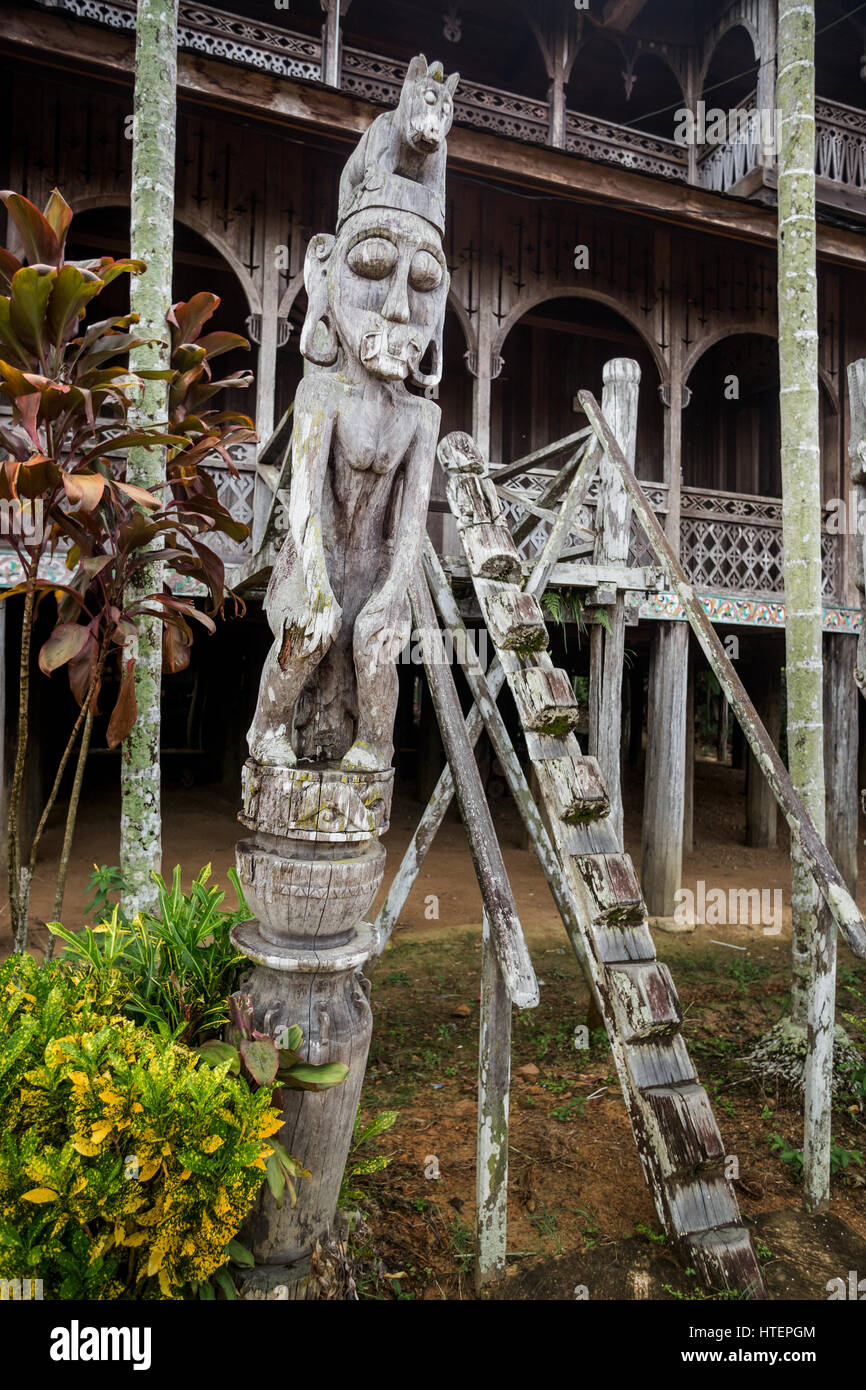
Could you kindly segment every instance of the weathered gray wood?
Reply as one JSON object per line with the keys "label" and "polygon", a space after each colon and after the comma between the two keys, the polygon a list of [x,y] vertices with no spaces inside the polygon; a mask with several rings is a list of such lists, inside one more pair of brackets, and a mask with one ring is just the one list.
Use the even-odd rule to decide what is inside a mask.
{"label": "weathered gray wood", "polygon": [[[747,777],[746,810],[746,844],[755,847],[774,847],[777,840],[777,802],[750,749],[748,756],[749,763]],[[772,660],[764,658],[753,671],[751,683],[754,689],[754,703],[768,735],[774,746],[778,746],[781,726],[781,673]]]}
{"label": "weathered gray wood", "polygon": [[683,831],[683,853],[692,853],[694,846],[694,803],[695,781],[695,746],[696,740],[695,717],[695,678],[694,663],[690,660],[687,681],[687,691],[685,745],[686,758],[685,763]]}
{"label": "weathered gray wood", "polygon": [[717,754],[717,761],[721,764],[726,764],[728,759],[728,741],[729,707],[726,696],[720,690],[718,705]]}
{"label": "weathered gray wood", "polygon": [[[255,966],[247,980],[257,1029],[272,1036],[299,1022],[310,1061],[343,1061],[350,1071],[344,1085],[324,1092],[287,1092],[280,1140],[313,1174],[299,1186],[297,1205],[278,1208],[265,1187],[243,1232],[258,1264],[278,1268],[295,1295],[303,1288],[314,1244],[327,1239],[351,1139],[372,1028],[367,985],[358,972],[378,951],[375,929],[363,920],[381,882],[392,785],[393,731],[398,689],[395,660],[410,633],[408,590],[423,540],[439,419],[436,402],[406,389],[435,387],[441,372],[443,323],[449,280],[441,239],[444,226],[445,133],[456,80],[417,57],[410,66],[398,111],[378,117],[348,162],[341,185],[337,234],[311,237],[303,272],[308,304],[299,347],[309,366],[294,398],[291,456],[283,455],[273,495],[287,504],[288,529],[271,575],[264,607],[275,640],[264,667],[249,742],[242,820],[250,834],[238,847],[239,876],[256,919],[234,928],[233,941]],[[527,957],[518,959],[516,993],[521,999],[535,982]],[[498,887],[496,930],[511,924],[505,888]],[[286,421],[265,451],[267,467],[276,467]],[[259,1270],[250,1276],[251,1289],[262,1289]]]}
{"label": "weathered gray wood", "polygon": [[650,913],[661,916],[672,916],[675,904],[674,895],[680,886],[682,870],[686,743],[686,708],[688,653],[688,626],[680,622],[664,622],[657,625],[653,637],[648,691],[647,746],[645,771],[641,877]]}
{"label": "weathered gray wood", "polygon": [[805,861],[847,942],[856,955],[866,958],[866,924],[795,789],[777,752],[770,743],[751,701],[643,493],[590,391],[580,391],[579,398],[600,440],[613,458],[631,499],[634,510],[706,656],[766,777],[800,847]]}
{"label": "weathered gray wood", "polygon": [[[596,724],[594,747],[611,804],[611,824],[620,842],[623,837],[623,814],[621,784],[622,684],[625,647],[625,610],[623,590],[614,590],[614,603],[607,610],[608,624],[593,632],[591,651],[592,660]],[[628,561],[631,509],[627,493],[605,454],[599,462],[600,485],[597,512],[599,520],[594,555],[596,566],[626,566]],[[617,357],[606,363],[603,370],[602,409],[618,440],[625,456],[633,467],[636,451],[640,368],[635,360]]]}
{"label": "weathered gray wood", "polygon": [[852,895],[856,894],[858,878],[859,808],[857,767],[860,711],[854,672],[856,657],[856,639],[846,634],[827,634],[824,639],[824,713],[827,808],[826,826],[828,847]]}
{"label": "weathered gray wood", "polygon": [[[704,1279],[763,1296],[763,1279],[748,1237],[740,1225],[736,1200],[728,1180],[711,1166],[718,1149],[718,1135],[690,1121],[693,1112],[669,1107],[670,1136],[659,1133],[659,1111],[642,1092],[648,1086],[673,1086],[685,1079],[696,1082],[681,1039],[675,1036],[682,1017],[670,977],[657,961],[646,921],[646,910],[630,858],[622,852],[609,819],[566,820],[562,815],[562,778],[584,761],[573,733],[556,726],[551,734],[530,727],[543,700],[525,698],[526,683],[540,688],[540,677],[555,685],[558,675],[548,654],[543,651],[524,657],[499,646],[496,651],[522,718],[527,747],[537,773],[550,838],[565,873],[577,911],[565,921],[578,956],[591,976],[594,999],[607,1029],[636,1140],[659,1214]],[[483,612],[492,590],[503,591],[507,585],[472,576],[477,597]],[[689,1152],[700,1143],[686,1170],[666,1171],[665,1154]],[[547,778],[543,770],[550,764],[558,767],[554,778]],[[694,1113],[710,1107],[704,1095]]]}
{"label": "weathered gray wood", "polygon": [[511,1005],[493,944],[489,919],[485,910],[483,918],[480,1025],[479,1030],[478,1095],[476,1162],[475,1288],[479,1295],[492,1283],[500,1282],[505,1276],[507,1234],[508,1125],[511,1052]]}
{"label": "weathered gray wood", "polygon": [[501,852],[469,740],[458,696],[447,660],[424,572],[418,571],[409,589],[416,625],[425,635],[423,649],[425,673],[436,710],[444,745],[454,780],[454,786],[465,827],[501,970],[510,999],[521,1008],[534,1006],[538,1001],[538,985],[523,935]]}
{"label": "weathered gray wood", "polygon": [[[383,944],[389,939],[453,796],[453,781],[450,768],[446,766],[411,839],[376,921],[379,937]],[[583,455],[571,481],[565,487],[566,495],[558,517],[546,539],[542,550],[524,587],[524,591],[540,597],[546,587],[565,539],[569,533],[573,518],[584,498],[594,475],[600,449],[594,437],[582,451]],[[497,658],[487,671],[487,683],[491,698],[495,700],[505,681],[505,674]],[[466,729],[470,744],[474,746],[484,726],[477,706],[473,706],[466,718]],[[592,431],[582,430],[578,437],[584,441]]]}

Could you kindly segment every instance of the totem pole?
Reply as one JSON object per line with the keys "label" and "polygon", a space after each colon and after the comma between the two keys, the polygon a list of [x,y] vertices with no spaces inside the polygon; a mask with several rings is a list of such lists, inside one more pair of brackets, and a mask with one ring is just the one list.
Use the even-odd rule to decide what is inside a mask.
{"label": "totem pole", "polygon": [[372,1027],[368,984],[359,970],[378,951],[375,929],[364,919],[384,875],[385,852],[378,839],[388,827],[393,784],[393,728],[398,691],[395,660],[410,634],[408,591],[423,540],[440,411],[423,392],[441,379],[443,323],[449,279],[442,247],[446,145],[457,79],[418,56],[410,64],[397,108],[375,119],[347,163],[341,180],[336,235],[316,234],[307,247],[304,275],[309,304],[299,344],[308,366],[295,398],[288,528],[268,588],[264,607],[275,639],[263,671],[244,774],[242,822],[250,834],[237,848],[238,871],[255,920],[234,929],[233,940],[255,964],[244,986],[253,996],[256,1028],[275,1036],[296,1022],[302,1026],[310,1062],[344,1062],[350,1070],[345,1084],[322,1093],[285,1091],[283,1143],[312,1173],[298,1184],[297,1207],[278,1207],[265,1187],[242,1235],[258,1262],[249,1282],[253,1296],[268,1297],[281,1285],[301,1298],[311,1249],[331,1228],[362,1083]]}

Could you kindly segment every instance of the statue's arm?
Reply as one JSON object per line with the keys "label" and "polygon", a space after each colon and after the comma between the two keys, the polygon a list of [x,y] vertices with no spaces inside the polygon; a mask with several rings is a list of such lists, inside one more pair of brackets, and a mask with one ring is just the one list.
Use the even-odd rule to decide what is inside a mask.
{"label": "statue's arm", "polygon": [[308,588],[312,578],[318,583],[323,576],[327,580],[320,514],[324,481],[327,471],[336,411],[327,391],[325,378],[315,376],[302,379],[295,397],[292,465],[288,517],[288,523]]}
{"label": "statue's arm", "polygon": [[399,516],[395,526],[396,541],[392,566],[382,589],[403,598],[417,566],[424,537],[436,443],[441,419],[440,409],[435,403],[425,400],[419,403],[419,420],[416,432],[406,458]]}

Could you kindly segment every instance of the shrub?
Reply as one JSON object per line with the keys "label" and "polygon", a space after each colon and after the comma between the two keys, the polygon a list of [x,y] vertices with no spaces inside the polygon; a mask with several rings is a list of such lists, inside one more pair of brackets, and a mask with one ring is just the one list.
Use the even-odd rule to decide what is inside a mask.
{"label": "shrub", "polygon": [[[237,906],[229,912],[221,909],[226,894],[215,885],[207,888],[212,866],[204,866],[186,895],[182,890],[180,866],[175,866],[171,890],[157,874],[159,916],[143,913],[129,923],[116,907],[109,911],[107,920],[78,934],[52,922],[48,929],[67,944],[62,959],[86,965],[105,982],[114,971],[122,977],[129,992],[123,1011],[136,1021],[146,1022],[159,1033],[191,1046],[215,1035],[228,1020],[228,999],[245,958],[231,945],[231,927],[251,916],[234,869],[228,872],[237,896]],[[107,878],[113,871],[105,868],[101,873]]]}
{"label": "shrub", "polygon": [[226,1066],[204,1067],[191,1051],[124,1016],[130,997],[129,982],[115,971],[76,968],[58,961],[39,966],[27,955],[11,957],[0,972],[0,1278],[41,1277],[46,1297],[65,1299],[180,1298],[188,1284],[205,1281],[225,1264],[226,1250],[256,1196],[280,1121],[266,1089],[253,1091]]}

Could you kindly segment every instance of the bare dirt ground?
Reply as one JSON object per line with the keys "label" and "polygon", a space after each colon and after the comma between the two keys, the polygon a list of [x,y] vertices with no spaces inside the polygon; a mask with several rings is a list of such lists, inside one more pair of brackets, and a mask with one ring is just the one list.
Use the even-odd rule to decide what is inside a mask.
{"label": "bare dirt ground", "polygon": [[[368,1149],[390,1157],[387,1170],[358,1179],[365,1221],[351,1243],[362,1298],[472,1298],[475,1102],[481,903],[462,826],[454,815],[440,832],[373,979],[374,1036],[361,1107],[366,1121],[385,1110],[399,1111],[395,1125]],[[522,847],[521,828],[511,802],[498,798],[493,808],[513,888],[542,988],[539,1008],[515,1015],[510,1157],[508,1298],[572,1298],[579,1284],[594,1298],[699,1298],[707,1296],[667,1248],[648,1195],[603,1032],[593,1034],[589,1051],[575,1051],[574,1029],[586,1020],[588,994],[534,856]],[[827,1280],[866,1265],[866,1100],[850,1092],[839,1099],[834,1119],[838,1166],[829,1218],[802,1219],[794,1153],[802,1145],[801,1101],[749,1076],[740,1060],[755,1039],[786,1012],[789,983],[790,929],[788,839],[783,825],[773,852],[743,847],[743,774],[699,760],[696,777],[695,850],[684,862],[684,887],[783,889],[783,932],[773,937],[750,925],[699,926],[688,936],[654,931],[659,956],[671,966],[685,1012],[686,1039],[713,1101],[728,1153],[739,1160],[738,1196],[746,1219],[752,1221],[773,1296],[825,1299]],[[164,864],[181,863],[185,883],[207,860],[222,884],[238,835],[233,798],[210,787],[171,791],[165,801]],[[90,865],[117,862],[117,805],[103,797],[84,804],[64,912],[66,925],[82,924]],[[860,1042],[866,1006],[866,968],[841,947],[837,1012]],[[394,872],[421,809],[409,798],[397,800],[387,843],[389,875]],[[49,914],[60,828],[54,827],[46,838],[32,905],[37,920]],[[639,780],[626,786],[627,847],[639,862]],[[0,950],[8,950],[8,907],[3,903]],[[38,949],[46,933],[37,927],[32,942]]]}

